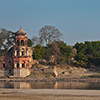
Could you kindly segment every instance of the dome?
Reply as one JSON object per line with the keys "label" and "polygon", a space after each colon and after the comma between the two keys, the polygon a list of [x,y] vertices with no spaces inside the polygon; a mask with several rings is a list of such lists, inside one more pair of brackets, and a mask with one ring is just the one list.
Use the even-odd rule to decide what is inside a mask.
{"label": "dome", "polygon": [[23,31],[21,27],[20,28],[15,34],[16,36],[21,35],[26,35],[26,32]]}

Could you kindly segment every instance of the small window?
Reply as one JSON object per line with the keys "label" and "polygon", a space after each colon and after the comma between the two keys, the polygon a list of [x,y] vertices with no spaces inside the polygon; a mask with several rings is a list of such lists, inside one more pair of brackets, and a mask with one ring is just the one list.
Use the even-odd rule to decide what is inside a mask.
{"label": "small window", "polygon": [[22,68],[25,67],[25,61],[22,61]]}
{"label": "small window", "polygon": [[17,57],[19,55],[19,51],[17,51]]}
{"label": "small window", "polygon": [[19,63],[17,63],[17,68],[19,68]]}
{"label": "small window", "polygon": [[19,42],[20,43],[18,39],[17,41],[17,45],[19,46]]}
{"label": "small window", "polygon": [[22,56],[24,56],[24,51],[22,51]]}
{"label": "small window", "polygon": [[3,68],[5,68],[5,64],[3,62]]}
{"label": "small window", "polygon": [[23,62],[22,67],[25,67],[25,64]]}

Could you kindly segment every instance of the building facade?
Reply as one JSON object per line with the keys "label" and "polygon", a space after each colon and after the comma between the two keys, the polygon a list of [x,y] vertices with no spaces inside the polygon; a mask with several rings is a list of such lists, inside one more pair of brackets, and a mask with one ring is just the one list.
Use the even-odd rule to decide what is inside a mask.
{"label": "building facade", "polygon": [[25,77],[29,75],[30,75],[31,71],[31,69],[33,62],[33,56],[32,58],[34,48],[30,47],[27,46],[28,39],[27,35],[22,29],[21,27],[15,34],[15,45],[9,49],[8,53],[5,55],[0,56],[1,57],[0,60],[0,67],[1,77],[4,73],[4,75],[8,75],[16,77]]}

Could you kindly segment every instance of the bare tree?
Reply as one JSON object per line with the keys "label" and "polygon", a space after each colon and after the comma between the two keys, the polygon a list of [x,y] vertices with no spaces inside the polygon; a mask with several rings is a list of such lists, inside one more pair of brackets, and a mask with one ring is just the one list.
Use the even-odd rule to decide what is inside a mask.
{"label": "bare tree", "polygon": [[40,40],[40,43],[45,43],[46,45],[51,43],[55,41],[59,41],[62,35],[58,29],[53,26],[44,26],[44,27],[40,29],[39,34],[40,38],[39,36]]}
{"label": "bare tree", "polygon": [[37,36],[33,36],[33,38],[31,40],[34,46],[38,44],[39,44],[39,38]]}
{"label": "bare tree", "polygon": [[0,30],[0,50],[4,49],[7,50],[12,46],[13,46],[14,42],[14,37],[15,33],[11,31],[7,31],[7,30],[3,28],[1,29]]}

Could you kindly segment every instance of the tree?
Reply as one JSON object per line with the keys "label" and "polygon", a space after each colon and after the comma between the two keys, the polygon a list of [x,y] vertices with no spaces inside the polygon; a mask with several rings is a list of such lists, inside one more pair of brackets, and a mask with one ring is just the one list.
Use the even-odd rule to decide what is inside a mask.
{"label": "tree", "polygon": [[79,43],[77,42],[74,47],[77,49],[77,53],[81,52],[84,53],[85,53],[85,51],[87,47],[87,45],[83,43]]}
{"label": "tree", "polygon": [[0,34],[0,52],[2,48],[3,50],[4,48],[4,43],[6,38],[6,34],[2,32],[4,31],[0,30],[1,31]]}
{"label": "tree", "polygon": [[78,66],[82,66],[83,67],[87,66],[88,62],[87,56],[82,53],[77,53],[79,54],[75,56],[75,60],[77,60],[77,62],[75,62]]}
{"label": "tree", "polygon": [[44,27],[40,29],[39,34],[40,43],[42,43],[46,44],[46,45],[51,43],[55,41],[59,41],[62,35],[58,29],[53,26],[44,26]]}
{"label": "tree", "polygon": [[11,31],[5,30],[7,29],[2,28],[1,30],[0,28],[0,50],[5,49],[3,50],[8,51],[10,47],[12,47],[14,44],[14,39],[15,33]]}
{"label": "tree", "polygon": [[39,59],[43,58],[45,52],[45,48],[38,44],[38,45],[35,46],[35,51],[34,49],[33,55],[34,59]]}
{"label": "tree", "polygon": [[72,57],[72,47],[67,45],[65,45],[67,44],[62,41],[55,41],[50,44],[47,44],[46,49],[44,50],[46,50],[45,54],[44,58],[45,57],[44,59],[49,60],[52,56],[56,59],[55,60],[54,64],[64,64],[69,62]]}
{"label": "tree", "polygon": [[61,56],[60,50],[58,46],[58,44],[55,40],[55,42],[51,42],[53,43],[47,45],[46,54],[45,58],[46,57],[48,60],[52,57],[50,56],[54,56],[55,59],[54,64],[58,64],[61,60],[60,54]]}
{"label": "tree", "polygon": [[88,67],[87,66],[89,67],[96,66],[94,67],[99,66],[100,66],[100,41],[93,41],[91,42],[87,41],[84,43],[76,43],[74,47],[77,49],[77,55],[75,56],[76,64],[76,65],[84,67]]}
{"label": "tree", "polygon": [[29,40],[28,38],[28,47],[32,47],[33,43],[30,38]]}
{"label": "tree", "polygon": [[40,44],[40,40],[39,37],[35,36],[33,36],[33,38],[31,40],[34,46],[37,46],[35,45]]}

